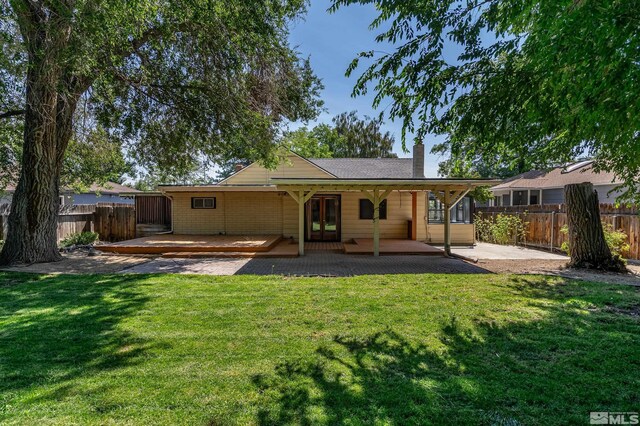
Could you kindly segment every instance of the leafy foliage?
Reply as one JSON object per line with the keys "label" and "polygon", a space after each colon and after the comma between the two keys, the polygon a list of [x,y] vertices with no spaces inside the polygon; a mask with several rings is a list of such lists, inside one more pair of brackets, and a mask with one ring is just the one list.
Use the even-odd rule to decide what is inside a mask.
{"label": "leafy foliage", "polygon": [[[4,108],[25,108],[24,84],[30,46],[27,32],[39,25],[52,33],[51,44],[46,46],[54,68],[72,80],[71,86],[57,88],[70,97],[83,96],[85,112],[90,118],[90,127],[125,146],[127,154],[137,165],[161,175],[171,173],[180,177],[189,175],[203,163],[233,156],[273,162],[277,136],[284,121],[310,120],[316,116],[322,103],[319,98],[320,82],[313,74],[308,60],[301,59],[288,44],[288,24],[304,14],[306,2],[302,0],[237,1],[232,2],[171,0],[167,2],[142,1],[136,2],[114,1],[97,3],[89,1],[38,3],[33,6],[45,16],[58,16],[35,24],[19,2],[3,2],[0,6],[0,35],[6,43],[0,54],[0,64],[10,64],[0,76],[0,95],[15,102],[0,104]],[[58,31],[68,31],[69,38],[57,40]],[[72,166],[65,171],[79,172]]]}
{"label": "leafy foliage", "polygon": [[[293,131],[286,132],[281,140],[279,154],[283,158],[290,150],[306,158],[393,158],[397,157],[392,151],[396,139],[388,132],[383,132],[381,128],[382,122],[379,118],[358,118],[356,111],[342,113],[333,118],[333,126],[326,124],[319,124],[310,129],[303,127]],[[237,164],[245,166],[252,162],[246,158],[231,158],[223,163],[217,177],[223,179],[231,175],[235,170]]]}
{"label": "leafy foliage", "polygon": [[454,0],[434,1],[412,0],[335,0],[332,9],[351,4],[374,4],[380,13],[370,26],[380,31],[375,41],[397,45],[393,52],[363,51],[347,70],[350,75],[366,60],[368,66],[357,80],[353,95],[363,95],[373,86],[375,91],[374,106],[390,101],[388,116],[403,121],[402,141],[412,131],[421,140],[431,133],[446,134],[448,139],[438,149],[450,152],[453,162],[472,164],[485,163],[505,167],[510,173],[542,165],[567,162],[578,156],[594,157],[596,169],[612,171],[624,181],[629,191],[627,197],[637,196],[640,171],[640,57],[640,34],[637,29],[640,18],[639,0],[606,2],[566,0],[558,1],[523,0]]}
{"label": "leafy foliage", "polygon": [[[627,253],[630,249],[630,247],[627,234],[621,229],[616,231],[610,223],[603,223],[603,232],[607,245],[614,256],[620,257]],[[560,249],[569,255],[570,246],[568,241],[564,241],[561,245]],[[567,225],[561,227],[560,232],[567,235],[569,231]]]}
{"label": "leafy foliage", "polygon": [[95,232],[83,232],[81,233],[74,233],[61,240],[60,245],[62,247],[69,247],[79,245],[84,246],[93,244],[99,240],[99,234]]}
{"label": "leafy foliage", "polygon": [[493,218],[489,217],[485,218],[480,214],[475,214],[474,218],[474,222],[476,230],[476,238],[481,241],[504,245],[511,244],[515,244],[526,241],[526,228],[529,224],[519,216],[499,213]]}
{"label": "leafy foliage", "polygon": [[123,175],[134,175],[133,164],[125,159],[122,151],[120,142],[112,137],[102,128],[91,129],[87,136],[81,139],[75,138],[71,140],[66,150],[61,177],[62,186],[67,187],[78,192],[86,191],[89,186],[94,183],[102,185],[108,181],[121,182]]}

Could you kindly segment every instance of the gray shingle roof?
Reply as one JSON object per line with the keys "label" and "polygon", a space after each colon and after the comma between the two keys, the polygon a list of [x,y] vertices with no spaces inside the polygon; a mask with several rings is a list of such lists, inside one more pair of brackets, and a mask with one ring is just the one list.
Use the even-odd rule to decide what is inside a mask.
{"label": "gray shingle roof", "polygon": [[558,167],[549,171],[542,171],[536,170],[527,172],[507,179],[500,184],[491,188],[495,190],[527,188],[535,189],[542,188],[561,188],[568,184],[572,184],[586,182],[590,182],[595,185],[609,185],[621,183],[613,173],[607,172],[596,173],[592,168],[590,163],[586,161],[572,165]]}
{"label": "gray shingle roof", "polygon": [[401,179],[408,179],[413,177],[413,163],[411,158],[330,158],[326,159],[308,159],[313,163],[339,178],[344,179],[382,179],[386,178]]}

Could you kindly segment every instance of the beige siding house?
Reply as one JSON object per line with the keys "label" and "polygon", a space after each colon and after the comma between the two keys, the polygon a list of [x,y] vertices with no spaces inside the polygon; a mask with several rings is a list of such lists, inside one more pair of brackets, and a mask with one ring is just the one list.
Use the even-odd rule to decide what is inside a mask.
{"label": "beige siding house", "polygon": [[193,186],[161,186],[161,191],[172,200],[172,229],[175,234],[233,235],[278,235],[298,241],[303,255],[305,241],[348,241],[358,238],[373,238],[375,245],[381,239],[411,239],[429,243],[474,244],[474,226],[471,220],[470,201],[466,195],[473,187],[494,183],[489,181],[444,179],[424,179],[424,153],[422,145],[417,148],[413,159],[305,159],[291,152],[275,170],[268,170],[255,162],[215,185]]}

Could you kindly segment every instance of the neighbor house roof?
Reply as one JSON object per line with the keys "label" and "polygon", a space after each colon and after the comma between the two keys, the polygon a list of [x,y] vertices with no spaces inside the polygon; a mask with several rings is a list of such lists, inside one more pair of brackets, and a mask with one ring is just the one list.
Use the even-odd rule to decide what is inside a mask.
{"label": "neighbor house roof", "polygon": [[596,186],[601,185],[616,185],[621,183],[613,173],[605,172],[596,173],[592,168],[592,161],[584,161],[555,168],[549,171],[530,171],[507,179],[500,184],[491,188],[492,190],[533,189],[542,189],[561,188],[568,184],[589,182]]}
{"label": "neighbor house roof", "polygon": [[413,176],[413,160],[410,158],[326,158],[319,159],[309,159],[309,161],[340,179],[411,179]]}
{"label": "neighbor house roof", "polygon": [[[138,192],[142,192],[137,190],[130,187],[126,186],[113,182],[107,182],[104,186],[93,184],[85,193],[89,194],[92,193],[98,193],[110,195],[117,195],[122,192],[131,193]],[[15,192],[15,185],[9,184],[5,189],[5,191],[10,192]],[[70,188],[63,188],[62,191],[67,192],[73,192]]]}

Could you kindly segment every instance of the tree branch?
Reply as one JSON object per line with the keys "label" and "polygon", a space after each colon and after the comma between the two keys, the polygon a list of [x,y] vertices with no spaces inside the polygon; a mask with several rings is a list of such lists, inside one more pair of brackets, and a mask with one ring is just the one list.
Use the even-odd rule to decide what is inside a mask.
{"label": "tree branch", "polygon": [[12,110],[1,113],[0,114],[0,119],[3,119],[21,115],[23,115],[25,114],[25,110]]}

